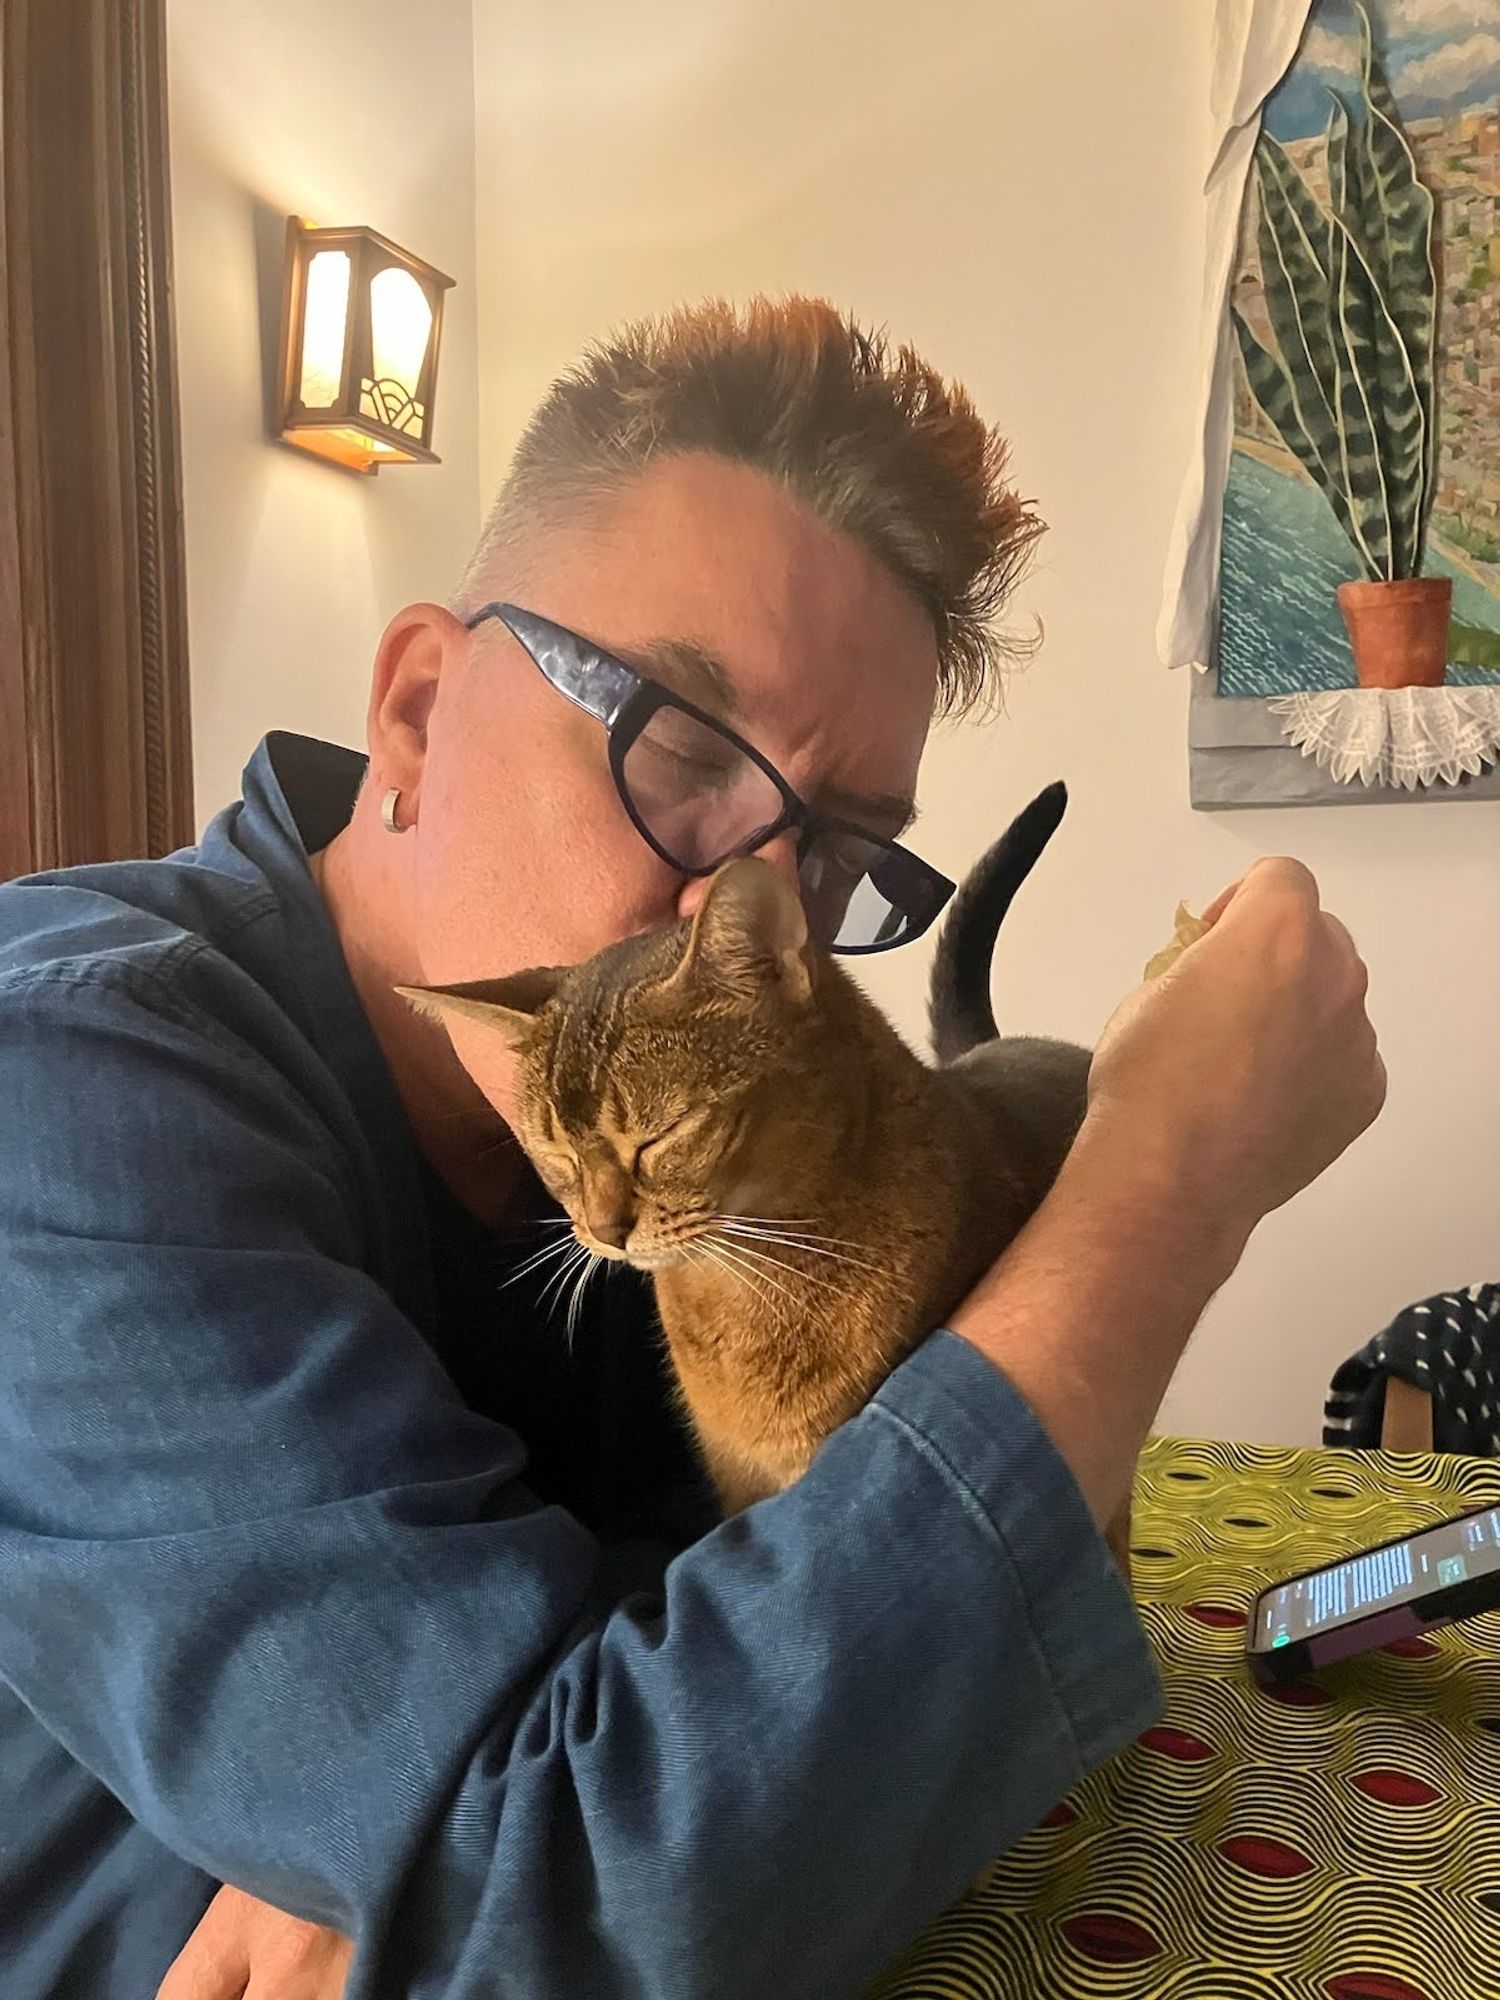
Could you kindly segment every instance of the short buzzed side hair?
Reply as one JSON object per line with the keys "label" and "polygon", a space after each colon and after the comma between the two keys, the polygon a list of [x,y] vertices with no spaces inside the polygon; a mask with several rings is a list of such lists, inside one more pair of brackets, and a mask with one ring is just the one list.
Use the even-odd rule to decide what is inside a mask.
{"label": "short buzzed side hair", "polygon": [[1045,524],[1006,482],[1008,444],[981,419],[963,388],[947,382],[908,345],[897,348],[821,299],[754,299],[740,310],[719,299],[631,323],[590,348],[580,362],[554,382],[525,430],[460,590],[459,609],[474,609],[503,558],[541,529],[575,517],[660,459],[699,451],[751,466],[782,484],[825,523],[856,538],[916,597],[932,618],[939,648],[939,713],[964,714],[998,692],[1000,667],[1031,648],[995,630],[995,621]]}

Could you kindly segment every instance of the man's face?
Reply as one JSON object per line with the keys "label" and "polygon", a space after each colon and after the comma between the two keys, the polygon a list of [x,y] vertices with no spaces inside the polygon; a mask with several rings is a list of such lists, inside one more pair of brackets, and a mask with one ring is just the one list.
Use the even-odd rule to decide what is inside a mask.
{"label": "man's face", "polygon": [[[900,834],[936,693],[937,645],[929,616],[860,544],[828,528],[764,475],[704,455],[662,462],[616,497],[600,523],[549,537],[527,564],[527,583],[508,587],[525,607],[570,628],[723,718],[770,759],[806,802],[884,835]],[[704,887],[667,866],[638,834],[622,807],[608,766],[606,729],[554,691],[516,640],[495,620],[468,636],[452,633],[430,720],[420,787],[419,958],[429,984],[481,979],[531,966],[578,963],[609,943],[690,914]],[[454,1046],[482,1089],[504,1111],[509,1062],[479,1031],[454,1031]],[[784,835],[763,852],[794,876],[794,836]]]}

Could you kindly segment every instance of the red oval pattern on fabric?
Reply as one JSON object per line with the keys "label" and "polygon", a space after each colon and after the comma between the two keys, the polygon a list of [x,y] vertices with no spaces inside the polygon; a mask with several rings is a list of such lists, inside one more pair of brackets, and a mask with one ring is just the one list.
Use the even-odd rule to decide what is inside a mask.
{"label": "red oval pattern on fabric", "polygon": [[1440,1792],[1426,1781],[1408,1772],[1390,1768],[1373,1768],[1354,1775],[1350,1781],[1355,1788],[1370,1798],[1395,1807],[1412,1808],[1431,1804],[1441,1797]]}
{"label": "red oval pattern on fabric", "polygon": [[1212,1759],[1217,1753],[1213,1747],[1191,1733],[1166,1725],[1159,1725],[1144,1732],[1137,1740],[1141,1746],[1179,1762],[1196,1763]]}
{"label": "red oval pattern on fabric", "polygon": [[1262,1691],[1270,1698],[1290,1707],[1313,1708],[1328,1705],[1335,1699],[1327,1690],[1313,1682],[1289,1682],[1266,1687]]}
{"label": "red oval pattern on fabric", "polygon": [[1040,1828],[1061,1827],[1075,1823],[1079,1815],[1064,1802],[1058,1804],[1037,1823]]}
{"label": "red oval pattern on fabric", "polygon": [[1092,1911],[1069,1919],[1060,1926],[1063,1935],[1080,1956],[1108,1965],[1129,1965],[1141,1963],[1160,1954],[1162,1947],[1159,1940],[1134,1920],[1104,1911]]}
{"label": "red oval pattern on fabric", "polygon": [[1324,1983],[1324,1990],[1331,2000],[1433,2000],[1430,1992],[1391,1975],[1377,1972],[1358,1972],[1338,1976]]}
{"label": "red oval pattern on fabric", "polygon": [[1247,1613],[1240,1608],[1206,1603],[1194,1603],[1185,1607],[1186,1614],[1205,1626],[1216,1629],[1229,1629],[1243,1627],[1247,1621]]}
{"label": "red oval pattern on fabric", "polygon": [[1309,1856],[1280,1841],[1261,1836],[1238,1836],[1220,1842],[1218,1852],[1235,1866],[1252,1875],[1273,1880],[1290,1880],[1311,1872],[1316,1864]]}
{"label": "red oval pattern on fabric", "polygon": [[1432,1641],[1416,1635],[1387,1642],[1380,1650],[1400,1658],[1421,1659],[1435,1657],[1440,1650]]}

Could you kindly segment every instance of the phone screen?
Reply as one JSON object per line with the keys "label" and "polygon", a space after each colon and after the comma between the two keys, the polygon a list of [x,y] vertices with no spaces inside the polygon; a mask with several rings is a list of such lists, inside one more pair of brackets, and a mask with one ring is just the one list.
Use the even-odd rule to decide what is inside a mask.
{"label": "phone screen", "polygon": [[1500,1570],[1500,1506],[1440,1525],[1384,1548],[1377,1549],[1295,1579],[1262,1596],[1254,1639],[1257,1650],[1273,1649],[1355,1621],[1466,1580]]}

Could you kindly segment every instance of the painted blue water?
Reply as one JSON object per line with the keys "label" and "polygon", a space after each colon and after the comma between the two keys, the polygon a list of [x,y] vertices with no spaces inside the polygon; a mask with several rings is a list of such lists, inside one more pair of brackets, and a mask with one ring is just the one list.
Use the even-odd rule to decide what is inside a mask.
{"label": "painted blue water", "polygon": [[[1220,692],[1227,696],[1261,696],[1354,685],[1354,670],[1347,634],[1335,597],[1336,585],[1360,575],[1352,553],[1325,499],[1315,488],[1236,450],[1226,486],[1221,571]],[[1437,551],[1429,548],[1424,573],[1454,578],[1453,617],[1463,623],[1500,631],[1500,598],[1457,570]],[[1483,669],[1453,665],[1448,674],[1453,684],[1497,686],[1500,675]]]}

